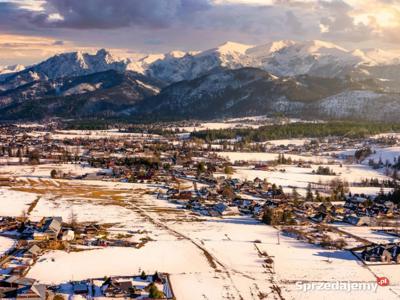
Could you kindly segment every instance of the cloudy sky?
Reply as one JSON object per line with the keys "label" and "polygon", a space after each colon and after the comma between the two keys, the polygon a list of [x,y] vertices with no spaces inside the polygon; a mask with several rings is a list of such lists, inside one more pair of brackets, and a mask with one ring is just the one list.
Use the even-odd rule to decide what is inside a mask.
{"label": "cloudy sky", "polygon": [[174,50],[201,50],[213,47],[226,41],[232,41],[251,44],[260,44],[274,40],[287,39],[302,40],[319,39],[334,42],[348,48],[361,48],[378,47],[388,49],[400,49],[400,0],[0,0],[0,65],[5,65],[18,63],[27,64],[33,63],[59,52],[77,50],[91,50],[97,48],[108,48],[121,55],[139,53],[156,53]]}

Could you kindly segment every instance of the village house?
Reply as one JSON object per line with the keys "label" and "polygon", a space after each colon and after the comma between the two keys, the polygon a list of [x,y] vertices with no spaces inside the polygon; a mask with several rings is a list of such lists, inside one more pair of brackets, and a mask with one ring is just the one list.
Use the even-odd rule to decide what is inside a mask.
{"label": "village house", "polygon": [[359,226],[372,226],[376,225],[376,219],[372,217],[365,216],[347,215],[345,217],[344,215],[343,221],[352,225]]}
{"label": "village house", "polygon": [[40,231],[35,231],[33,235],[34,239],[37,240],[57,240],[61,230],[62,226],[62,218],[60,217],[47,217],[49,218],[44,218],[41,222],[41,227]]}
{"label": "village house", "polygon": [[390,252],[390,248],[388,246],[382,245],[373,245],[375,246],[371,246],[367,247],[362,251],[361,256],[363,260],[373,262],[389,262],[392,260],[392,256]]}

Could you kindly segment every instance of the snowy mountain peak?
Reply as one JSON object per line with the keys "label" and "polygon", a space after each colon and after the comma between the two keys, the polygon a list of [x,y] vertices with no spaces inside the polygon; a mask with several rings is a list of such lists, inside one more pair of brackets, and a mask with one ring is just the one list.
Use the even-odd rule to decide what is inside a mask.
{"label": "snowy mountain peak", "polygon": [[235,53],[245,54],[247,50],[255,46],[251,45],[243,44],[229,41],[227,42],[226,42],[214,49],[218,52],[222,54],[232,53],[237,52]]}
{"label": "snowy mountain peak", "polygon": [[276,52],[284,48],[294,45],[296,42],[292,40],[282,40],[278,41],[272,42],[268,44],[270,48],[269,51],[272,52]]}
{"label": "snowy mountain peak", "polygon": [[105,63],[110,64],[117,62],[124,62],[129,63],[131,60],[127,58],[120,58],[115,56],[109,51],[103,48],[104,49],[100,49],[96,52],[95,57],[99,60],[103,60]]}
{"label": "snowy mountain peak", "polygon": [[279,41],[256,47],[247,51],[247,54],[259,60],[263,69],[279,76],[290,76],[304,74],[309,74],[324,77],[334,77],[346,72],[347,68],[353,66],[359,62],[359,58],[354,57],[349,51],[335,44],[318,40],[313,40],[309,41],[296,42],[292,41]]}
{"label": "snowy mountain peak", "polygon": [[314,40],[301,42],[297,42],[290,40],[280,40],[261,45],[251,48],[246,51],[246,54],[258,58],[265,58],[269,56],[273,55],[278,52],[285,52],[287,53],[292,52],[297,55],[310,55],[322,53],[334,52],[342,52],[347,53],[347,50],[335,44],[318,40]]}
{"label": "snowy mountain peak", "polygon": [[303,45],[308,48],[312,52],[321,50],[321,48],[334,49],[336,49],[344,52],[348,52],[348,50],[344,48],[333,43],[319,40],[310,40],[312,41],[307,41],[303,43],[298,43],[299,45]]}
{"label": "snowy mountain peak", "polygon": [[139,60],[139,62],[142,62],[148,65],[158,60],[161,60],[165,58],[167,56],[164,54],[150,54],[146,56]]}
{"label": "snowy mountain peak", "polygon": [[270,43],[260,45],[250,48],[246,51],[246,55],[247,54],[254,57],[265,57],[271,55],[271,54],[279,51],[282,49],[286,48],[295,44],[295,42],[291,40],[279,40],[281,41],[268,42]]}
{"label": "snowy mountain peak", "polygon": [[85,54],[79,51],[75,53],[74,53],[76,58],[76,62],[84,69],[88,69],[88,66],[85,59]]}
{"label": "snowy mountain peak", "polygon": [[25,66],[18,64],[16,65],[4,66],[0,66],[0,75],[4,74],[8,74],[23,71],[25,68]]}
{"label": "snowy mountain peak", "polygon": [[368,49],[357,49],[353,51],[352,52],[352,56],[353,55],[360,58],[361,64],[365,65],[374,66],[380,65],[399,64],[400,62],[400,53],[392,52],[391,52],[384,50],[375,48],[372,48]]}
{"label": "snowy mountain peak", "polygon": [[94,54],[87,53],[79,51],[77,52],[65,53],[54,56],[39,64],[32,67],[33,71],[39,74],[39,76],[43,77],[43,75],[51,79],[60,78],[68,76],[77,76],[100,72],[110,70],[125,71],[130,62],[131,61],[125,58],[120,58],[114,57],[111,53],[104,49],[100,49]]}
{"label": "snowy mountain peak", "polygon": [[339,58],[346,58],[351,55],[348,50],[335,44],[318,40],[310,40],[312,41],[298,42],[291,44],[279,50],[280,53],[289,53],[294,56],[301,56],[303,57],[312,55],[313,56],[326,56],[324,55],[336,56]]}
{"label": "snowy mountain peak", "polygon": [[170,52],[167,54],[167,56],[175,58],[181,58],[187,54],[188,53],[179,50],[175,50]]}

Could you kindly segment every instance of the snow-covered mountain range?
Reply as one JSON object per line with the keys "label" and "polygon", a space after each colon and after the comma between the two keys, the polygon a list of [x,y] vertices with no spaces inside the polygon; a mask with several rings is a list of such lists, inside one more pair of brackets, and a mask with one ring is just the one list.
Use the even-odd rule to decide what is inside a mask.
{"label": "snow-covered mountain range", "polygon": [[103,48],[94,54],[76,52],[59,54],[45,61],[30,67],[24,71],[24,67],[20,65],[10,67],[0,68],[0,74],[6,74],[19,73],[20,77],[33,80],[42,79],[54,79],[62,77],[85,75],[108,70],[125,71],[133,71],[169,82],[175,82],[193,79],[202,75],[216,68],[236,69],[243,67],[253,67],[260,68],[277,76],[291,76],[307,74],[325,77],[335,77],[344,74],[354,67],[391,65],[400,64],[400,54],[377,49],[365,49],[349,50],[334,44],[317,40],[298,42],[287,40],[283,40],[255,46],[231,42],[227,42],[215,48],[204,51],[190,52],[175,51],[165,54],[150,54],[139,59],[115,57]]}
{"label": "snow-covered mountain range", "polygon": [[[397,53],[376,49],[365,49],[349,50],[335,44],[318,40],[298,42],[287,40],[282,40],[259,45],[251,45],[229,42],[208,50],[191,52],[173,51],[169,53],[144,55],[138,58],[118,57],[103,48],[92,54],[79,52],[64,53],[51,57],[45,61],[28,67],[16,66],[0,68],[0,99],[3,107],[40,99],[67,97],[78,95],[81,99],[83,94],[92,95],[92,100],[100,95],[109,102],[113,99],[105,96],[109,80],[107,71],[114,71],[124,77],[120,79],[124,88],[119,90],[120,95],[127,91],[127,81],[147,91],[136,95],[133,103],[144,102],[139,104],[149,110],[146,104],[146,94],[152,99],[161,91],[161,96],[156,101],[167,101],[178,98],[180,104],[185,105],[182,95],[186,95],[187,102],[196,105],[199,98],[204,103],[218,95],[227,104],[235,102],[242,103],[236,110],[241,113],[240,106],[247,107],[251,101],[251,110],[257,112],[254,103],[262,103],[263,99],[280,99],[285,96],[289,106],[291,101],[293,105],[287,112],[295,114],[295,100],[315,101],[341,94],[341,107],[345,107],[343,100],[348,95],[353,98],[364,93],[346,93],[355,90],[376,93],[396,99],[400,89],[400,57]],[[261,84],[249,85],[246,78],[252,78],[260,83],[259,78],[252,76],[254,69],[263,71]],[[116,113],[137,113],[141,109],[135,107],[125,109]],[[235,74],[235,80],[231,82],[225,78],[233,75],[223,71],[243,70]],[[236,96],[226,91],[236,89],[242,94],[240,102]],[[87,75],[102,73],[94,84]],[[303,85],[304,89],[293,89],[294,84]],[[266,114],[273,105],[263,105]],[[341,88],[335,90],[337,81],[341,82]],[[228,107],[222,104],[221,114]],[[157,102],[158,107],[163,107],[163,103]],[[307,76],[308,80],[301,80],[302,76]],[[325,103],[324,110],[331,106]],[[266,81],[264,77],[275,79]],[[193,113],[194,118],[201,115]],[[250,88],[246,92],[242,87]],[[197,86],[201,81],[201,88]],[[168,93],[163,92],[164,88]]]}
{"label": "snow-covered mountain range", "polygon": [[145,61],[154,56],[146,57],[130,65],[130,69],[165,81],[174,82],[193,79],[217,68],[237,69],[243,67],[253,67],[260,68],[277,76],[292,76],[304,74],[326,77],[333,77],[346,75],[352,69],[357,67],[387,65],[400,64],[400,55],[379,49],[349,50],[331,43],[316,40],[303,42],[296,42],[288,40],[283,40],[256,46],[229,42],[207,51],[186,53],[179,52],[179,56],[173,52],[150,62]]}

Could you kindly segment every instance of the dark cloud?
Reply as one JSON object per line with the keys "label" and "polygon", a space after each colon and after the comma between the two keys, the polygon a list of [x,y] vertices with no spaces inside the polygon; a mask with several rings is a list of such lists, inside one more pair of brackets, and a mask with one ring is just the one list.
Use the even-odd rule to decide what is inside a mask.
{"label": "dark cloud", "polygon": [[58,46],[66,45],[65,44],[65,42],[61,40],[58,40],[54,42],[53,45]]}
{"label": "dark cloud", "polygon": [[303,25],[296,15],[291,11],[287,11],[286,14],[286,22],[289,27],[294,34],[304,34],[305,32],[305,28],[304,30]]}
{"label": "dark cloud", "polygon": [[[111,29],[135,26],[141,26],[149,28],[161,28],[169,26],[174,23],[195,13],[209,9],[211,6],[209,0],[111,0],[47,0],[45,5],[46,13],[37,14],[33,21],[37,26],[44,26],[70,28],[81,29]],[[63,18],[59,20],[48,19],[48,16],[52,14],[58,14]]]}
{"label": "dark cloud", "polygon": [[147,39],[143,42],[147,45],[161,45],[163,42],[159,39]]}
{"label": "dark cloud", "polygon": [[0,31],[10,31],[28,29],[31,27],[30,21],[33,15],[32,12],[26,9],[21,9],[20,6],[15,3],[11,2],[0,2]]}
{"label": "dark cloud", "polygon": [[[203,49],[230,40],[246,43],[264,43],[270,40],[298,38],[299,34],[310,34],[302,38],[314,38],[313,33],[319,34],[319,21],[312,20],[304,14],[305,8],[300,1],[283,0],[275,5],[246,5],[242,3],[215,5],[212,0],[46,0],[43,11],[29,11],[21,8],[14,4],[9,4],[6,15],[7,19],[0,18],[0,28],[5,25],[14,32],[43,35],[62,40],[70,40],[89,46],[89,42],[100,47],[118,47],[139,49],[143,51],[162,51],[173,48],[188,50]],[[20,22],[22,14],[26,25],[22,26]]]}

